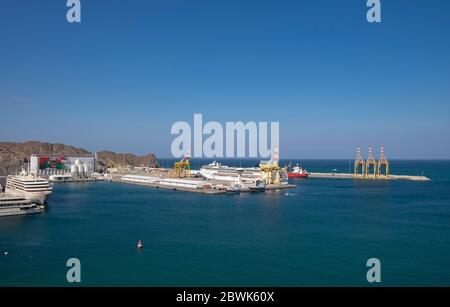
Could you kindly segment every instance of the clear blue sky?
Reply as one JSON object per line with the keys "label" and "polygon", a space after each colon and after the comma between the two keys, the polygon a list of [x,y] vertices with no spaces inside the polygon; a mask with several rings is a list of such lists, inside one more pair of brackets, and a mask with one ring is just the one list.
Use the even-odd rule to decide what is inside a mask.
{"label": "clear blue sky", "polygon": [[384,144],[389,158],[450,158],[450,0],[382,0],[382,23],[373,25],[366,22],[366,0],[290,1],[238,0],[192,0],[128,1],[82,0],[82,24],[66,23],[66,0],[2,0],[0,6],[0,140],[16,141],[37,140],[70,144],[94,151],[104,149],[141,154],[154,151],[160,157],[170,157],[170,127],[176,120],[192,121],[194,112],[202,112],[205,121],[280,121],[281,153],[284,158],[351,158],[358,143],[365,150],[368,145]]}

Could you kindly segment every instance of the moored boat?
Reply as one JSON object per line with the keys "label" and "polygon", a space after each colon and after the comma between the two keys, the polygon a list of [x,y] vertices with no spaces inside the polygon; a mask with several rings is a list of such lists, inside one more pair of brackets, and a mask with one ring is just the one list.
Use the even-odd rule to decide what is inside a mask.
{"label": "moored boat", "polygon": [[260,169],[256,167],[250,168],[234,167],[224,166],[215,161],[208,165],[202,166],[198,172],[199,176],[208,180],[212,180],[225,181],[236,183],[249,182],[249,183],[261,178]]}
{"label": "moored boat", "polygon": [[230,186],[226,189],[227,194],[228,193],[240,193],[241,191],[241,185],[239,184],[234,184]]}
{"label": "moored boat", "polygon": [[4,193],[0,193],[0,216],[7,216],[22,215],[27,214],[40,213],[42,210],[35,204],[21,196],[15,196]]}
{"label": "moored boat", "polygon": [[22,196],[26,199],[38,204],[43,204],[47,196],[52,193],[52,188],[48,180],[33,175],[29,175],[25,172],[23,172],[17,176],[8,176],[6,184],[5,193],[15,196]]}
{"label": "moored boat", "polygon": [[288,178],[307,178],[309,175],[309,173],[300,166],[298,164],[291,169],[293,170],[287,171]]}
{"label": "moored boat", "polygon": [[248,187],[251,193],[252,192],[261,192],[265,191],[265,182],[262,180],[257,180],[254,186],[250,186]]}

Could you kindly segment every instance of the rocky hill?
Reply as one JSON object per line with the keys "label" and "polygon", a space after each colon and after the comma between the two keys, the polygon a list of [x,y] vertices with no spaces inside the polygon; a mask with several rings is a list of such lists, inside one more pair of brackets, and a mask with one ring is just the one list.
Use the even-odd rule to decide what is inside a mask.
{"label": "rocky hill", "polygon": [[[22,166],[28,162],[29,157],[33,154],[50,154],[73,155],[79,155],[90,154],[90,152],[84,149],[62,144],[56,144],[34,141],[21,143],[9,142],[0,142],[0,176],[4,176],[8,174],[13,174],[21,170]],[[106,166],[110,167],[119,166],[145,166],[156,167],[158,164],[157,160],[154,154],[150,154],[143,156],[137,156],[133,154],[120,154],[109,151],[102,151],[97,153],[98,157],[98,166],[100,169]]]}
{"label": "rocky hill", "polygon": [[99,159],[104,161],[108,167],[121,166],[129,166],[127,165],[136,166],[147,166],[154,167],[158,166],[157,160],[154,154],[148,154],[144,156],[138,156],[129,153],[125,154],[120,154],[109,151],[101,151],[97,153]]}

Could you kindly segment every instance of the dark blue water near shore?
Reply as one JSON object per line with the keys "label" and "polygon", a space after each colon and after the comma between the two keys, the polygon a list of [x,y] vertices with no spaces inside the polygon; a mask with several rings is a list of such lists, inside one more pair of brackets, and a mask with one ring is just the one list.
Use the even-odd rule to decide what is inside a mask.
{"label": "dark blue water near shore", "polygon": [[[450,285],[450,161],[393,161],[392,173],[417,175],[422,173],[431,178],[431,182],[387,181],[367,181],[310,179],[297,181],[296,189],[253,194],[207,196],[190,193],[150,189],[143,187],[110,183],[68,184],[55,185],[54,193],[48,200],[49,208],[42,215],[0,218],[0,285],[63,285],[67,285],[65,263],[69,257],[80,258],[82,270],[82,285],[198,286],[219,285],[293,286],[312,285],[366,285],[366,259],[373,257],[380,258],[382,267],[382,285]],[[348,161],[307,161],[302,164],[310,170],[348,172]],[[142,251],[136,251],[136,241],[141,238],[145,244]],[[233,161],[243,166],[256,164],[256,161]]]}

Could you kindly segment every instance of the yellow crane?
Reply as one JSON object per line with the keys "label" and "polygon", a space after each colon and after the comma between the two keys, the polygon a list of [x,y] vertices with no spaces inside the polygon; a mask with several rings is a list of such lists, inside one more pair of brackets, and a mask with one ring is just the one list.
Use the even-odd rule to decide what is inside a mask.
{"label": "yellow crane", "polygon": [[[373,153],[372,146],[369,146],[369,150],[367,159],[365,163],[365,177],[376,177],[377,171],[377,163],[374,157],[373,158]],[[373,173],[371,170],[371,167],[373,169]]]}
{"label": "yellow crane", "polygon": [[[380,153],[380,157],[378,161],[377,176],[379,177],[383,177],[388,178],[389,176],[389,162],[384,153],[384,147],[385,146],[381,145]],[[383,166],[385,171],[383,175],[382,172]]]}
{"label": "yellow crane", "polygon": [[281,182],[281,170],[277,162],[270,162],[268,163],[260,163],[260,169],[261,177],[264,181],[265,179],[266,184],[280,184]]}
{"label": "yellow crane", "polygon": [[179,161],[174,163],[172,173],[172,177],[177,178],[183,178],[190,177],[190,169],[189,156],[189,152],[183,156],[182,160]]}
{"label": "yellow crane", "polygon": [[[358,146],[357,146],[355,162],[354,163],[354,174],[355,176],[359,176],[361,177],[365,175],[365,163],[361,155],[360,147]],[[361,172],[359,171],[361,168]]]}
{"label": "yellow crane", "polygon": [[265,163],[261,162],[260,164],[260,168],[261,178],[266,181],[264,182],[267,184],[281,184],[282,169],[280,168],[278,164],[279,156],[279,152],[278,147],[275,147],[273,156],[271,160],[271,161]]}

